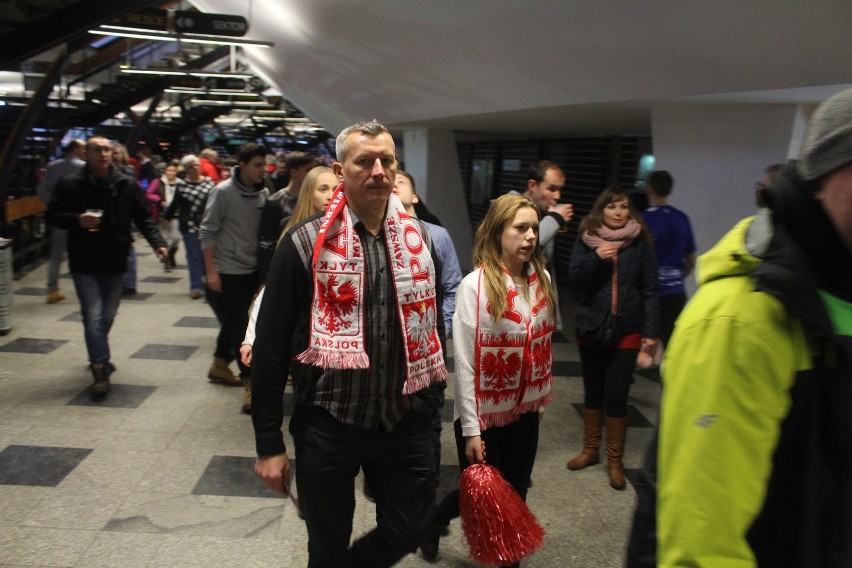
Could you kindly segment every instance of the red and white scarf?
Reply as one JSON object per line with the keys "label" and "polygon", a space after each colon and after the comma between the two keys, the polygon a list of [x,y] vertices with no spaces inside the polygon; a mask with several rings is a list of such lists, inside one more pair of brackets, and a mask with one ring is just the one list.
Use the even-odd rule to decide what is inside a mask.
{"label": "red and white scarf", "polygon": [[[356,232],[341,183],[335,192],[323,218],[314,248],[312,261],[314,285],[309,347],[296,358],[301,362],[325,368],[348,369],[369,369],[370,363],[365,347],[364,329],[366,266],[360,240]],[[438,316],[435,285],[436,273],[429,250],[415,221],[408,215],[397,197],[391,194],[384,223],[384,229],[394,284],[406,358],[406,380],[402,393],[411,395],[432,383],[444,380],[447,375],[436,325]]]}
{"label": "red and white scarf", "polygon": [[539,409],[551,401],[552,371],[552,356],[551,337],[555,324],[548,308],[546,295],[531,267],[527,279],[528,297],[532,299],[530,314],[526,315],[514,306],[522,292],[516,287],[508,273],[504,275],[507,291],[508,309],[496,323],[491,315],[491,308],[486,299],[484,270],[480,270],[478,289],[478,309],[476,339],[476,397],[481,429],[509,424],[517,420],[520,414]]}

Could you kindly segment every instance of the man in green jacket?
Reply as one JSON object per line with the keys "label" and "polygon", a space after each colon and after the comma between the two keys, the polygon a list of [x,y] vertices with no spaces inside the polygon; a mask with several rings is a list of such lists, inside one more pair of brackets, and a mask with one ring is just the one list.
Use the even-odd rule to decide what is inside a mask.
{"label": "man in green jacket", "polygon": [[753,567],[802,566],[828,568],[852,566],[852,88],[826,100],[814,113],[798,160],[789,162],[764,193],[768,208],[741,222],[698,262],[699,289],[679,319],[663,365],[663,384],[657,460],[649,460],[652,481],[654,465],[658,466],[656,492],[653,483],[638,483],[639,502],[628,552],[628,566]]}

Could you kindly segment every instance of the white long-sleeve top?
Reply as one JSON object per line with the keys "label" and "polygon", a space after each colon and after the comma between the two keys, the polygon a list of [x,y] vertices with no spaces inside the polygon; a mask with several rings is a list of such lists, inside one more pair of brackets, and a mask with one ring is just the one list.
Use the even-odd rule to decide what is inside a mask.
{"label": "white long-sleeve top", "polygon": [[245,345],[253,345],[256,337],[256,323],[265,290],[265,285],[257,295],[252,305],[249,315],[249,320],[246,331],[244,340],[241,344]]}

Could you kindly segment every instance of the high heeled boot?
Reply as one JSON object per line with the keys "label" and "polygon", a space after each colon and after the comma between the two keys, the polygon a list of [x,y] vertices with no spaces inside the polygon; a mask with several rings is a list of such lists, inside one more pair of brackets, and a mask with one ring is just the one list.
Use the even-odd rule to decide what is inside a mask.
{"label": "high heeled boot", "polygon": [[623,490],[626,485],[624,473],[624,468],[622,460],[624,453],[627,425],[627,417],[615,418],[607,416],[605,421],[606,439],[607,470],[611,488],[618,490]]}
{"label": "high heeled boot", "polygon": [[583,412],[584,425],[583,434],[583,448],[580,453],[568,462],[566,466],[568,470],[580,470],[595,464],[599,463],[599,451],[601,444],[601,438],[603,422],[603,409],[590,409],[584,407]]}

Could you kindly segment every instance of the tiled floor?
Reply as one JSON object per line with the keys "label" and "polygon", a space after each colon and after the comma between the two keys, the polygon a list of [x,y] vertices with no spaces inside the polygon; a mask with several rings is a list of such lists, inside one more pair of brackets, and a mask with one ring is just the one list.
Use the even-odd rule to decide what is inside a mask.
{"label": "tiled floor", "polygon": [[[110,339],[115,364],[114,389],[103,401],[91,401],[86,390],[90,383],[78,303],[70,279],[60,280],[68,300],[54,305],[45,304],[44,265],[14,283],[12,331],[0,340],[0,566],[147,567],[196,567],[305,566],[307,534],[290,501],[268,491],[252,474],[254,440],[249,417],[239,414],[242,391],[206,381],[217,327],[215,317],[203,300],[190,300],[185,266],[165,275],[150,253],[139,252],[139,295],[123,299]],[[617,567],[623,564],[623,550],[636,496],[631,488],[619,493],[609,488],[603,466],[570,473],[564,463],[579,448],[582,393],[576,349],[569,343],[555,343],[555,401],[546,412],[528,503],[547,532],[544,548],[523,562],[528,567]],[[632,390],[626,467],[638,468],[656,418],[659,385],[637,374]],[[443,540],[438,566],[473,567],[457,520]],[[445,414],[441,494],[451,489],[457,473],[452,436],[450,399]],[[375,523],[375,507],[362,496],[360,479],[356,481],[355,537]],[[427,566],[419,555],[409,555],[399,566]],[[288,415],[293,399],[287,395]]]}

